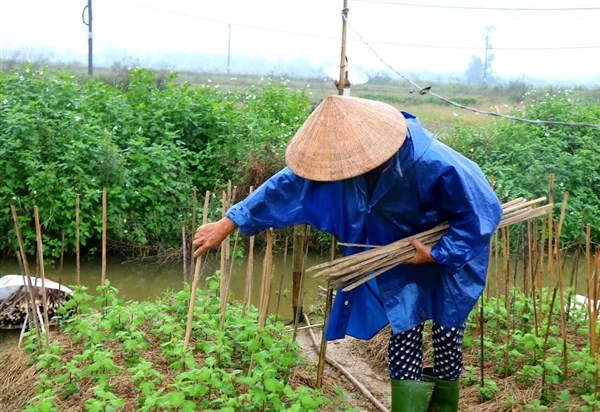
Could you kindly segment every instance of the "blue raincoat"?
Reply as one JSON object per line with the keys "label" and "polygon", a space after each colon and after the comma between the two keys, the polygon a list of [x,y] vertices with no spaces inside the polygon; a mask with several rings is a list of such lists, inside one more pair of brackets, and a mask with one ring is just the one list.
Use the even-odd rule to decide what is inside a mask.
{"label": "blue raincoat", "polygon": [[[482,172],[476,164],[435,139],[420,124],[416,117],[404,112],[408,128],[406,140],[383,172],[370,197],[364,175],[336,182],[317,182],[298,177],[288,167],[277,173],[245,200],[232,207],[227,213],[244,235],[253,235],[272,227],[278,228],[298,224],[307,224],[336,236],[340,242],[362,244],[385,245],[432,228],[443,222],[449,222],[451,228],[431,250],[436,263],[417,265],[400,265],[349,292],[338,290],[326,329],[326,338],[331,341],[348,335],[361,339],[369,339],[389,323],[394,334],[414,327],[425,320],[432,319],[439,325],[453,327],[463,324],[484,289],[489,257],[489,241],[501,218],[501,205]],[[357,253],[365,249],[348,247],[343,250],[346,255]]]}

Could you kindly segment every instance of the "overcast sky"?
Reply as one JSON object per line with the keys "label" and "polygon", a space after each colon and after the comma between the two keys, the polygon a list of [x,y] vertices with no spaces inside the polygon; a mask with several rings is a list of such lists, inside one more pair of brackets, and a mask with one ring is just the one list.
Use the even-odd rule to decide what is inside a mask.
{"label": "overcast sky", "polygon": [[[359,38],[354,29],[366,40],[381,58],[399,72],[438,72],[464,73],[474,55],[484,59],[486,34],[493,49],[492,69],[496,75],[506,78],[526,76],[549,80],[556,79],[600,83],[600,1],[596,0],[405,0],[349,0],[348,56],[351,66],[392,73]],[[342,0],[93,0],[94,51],[97,58],[111,50],[122,49],[134,56],[149,53],[159,54],[174,51],[220,54],[227,55],[229,24],[231,24],[231,55],[261,56],[272,60],[301,58],[324,67],[339,64]],[[0,0],[0,50],[53,48],[59,52],[74,53],[82,64],[87,63],[87,29],[80,19],[87,0]]]}

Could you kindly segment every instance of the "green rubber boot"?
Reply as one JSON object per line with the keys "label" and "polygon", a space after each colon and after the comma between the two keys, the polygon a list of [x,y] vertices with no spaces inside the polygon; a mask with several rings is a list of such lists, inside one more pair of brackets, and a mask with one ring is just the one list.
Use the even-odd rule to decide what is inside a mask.
{"label": "green rubber boot", "polygon": [[439,379],[433,377],[433,368],[424,368],[423,375],[423,381],[433,383],[434,387],[429,406],[428,412],[458,412],[459,394],[459,381],[450,381]]}
{"label": "green rubber boot", "polygon": [[409,380],[392,380],[392,412],[426,412],[428,407],[434,386],[434,384],[428,382]]}

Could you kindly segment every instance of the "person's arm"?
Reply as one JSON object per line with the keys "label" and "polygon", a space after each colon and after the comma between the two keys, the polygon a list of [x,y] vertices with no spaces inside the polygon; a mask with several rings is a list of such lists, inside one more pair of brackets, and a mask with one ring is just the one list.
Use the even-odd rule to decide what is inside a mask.
{"label": "person's arm", "polygon": [[[254,235],[271,227],[278,228],[304,223],[308,223],[321,228],[318,220],[314,216],[323,216],[325,211],[321,214],[312,213],[301,205],[310,188],[311,182],[297,176],[286,167],[271,178],[244,200],[231,207],[227,212],[225,217],[218,221],[201,226],[195,235],[193,245],[196,249],[195,256],[199,256],[209,249],[218,246],[232,232],[238,227],[244,236]],[[312,200],[306,203],[314,203]],[[323,207],[327,205],[319,205]]]}
{"label": "person's arm", "polygon": [[435,203],[449,213],[449,230],[431,250],[431,257],[442,266],[444,273],[452,275],[456,273],[469,261],[484,251],[487,246],[502,216],[502,210],[498,199],[483,174],[476,165],[469,163],[462,163],[455,166],[447,167],[436,180],[434,192],[436,196]]}

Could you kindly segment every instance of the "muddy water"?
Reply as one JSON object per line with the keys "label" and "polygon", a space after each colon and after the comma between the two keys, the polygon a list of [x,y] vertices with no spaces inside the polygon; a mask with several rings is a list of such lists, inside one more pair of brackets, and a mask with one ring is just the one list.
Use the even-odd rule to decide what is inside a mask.
{"label": "muddy water", "polygon": [[[119,296],[126,300],[152,300],[169,290],[179,290],[183,288],[183,263],[159,264],[148,262],[132,262],[126,263],[112,258],[107,264],[107,276],[113,286],[119,290]],[[281,319],[290,319],[292,315],[291,301],[292,283],[291,253],[287,256],[285,268],[283,264],[283,255],[274,259],[275,272],[272,288],[269,313],[278,312]],[[101,278],[101,263],[97,261],[87,261],[81,263],[81,282],[93,293]],[[247,258],[236,259],[231,281],[231,291],[234,299],[241,300],[244,289],[246,274]],[[254,265],[251,303],[258,306],[262,274],[262,255],[256,253]],[[305,293],[303,298],[306,306],[320,303],[318,283],[309,273],[305,278]],[[19,332],[0,330],[0,351],[16,344]],[[62,277],[62,283],[68,285],[76,284],[75,262],[65,262]],[[14,259],[0,261],[0,275],[19,273],[18,262]],[[218,257],[209,255],[202,276],[213,274],[219,267]],[[60,277],[59,266],[46,267],[46,277],[58,282]],[[307,267],[325,261],[328,257],[309,256],[306,263]],[[280,284],[282,291],[278,309],[278,300]],[[199,287],[206,286],[204,281]]]}
{"label": "muddy water", "polygon": [[[183,286],[183,266],[181,262],[161,265],[149,262],[135,262],[125,263],[112,259],[107,264],[107,276],[113,286],[119,289],[119,296],[126,300],[152,300],[168,290],[180,290]],[[282,319],[290,319],[292,314],[291,305],[292,277],[291,254],[288,254],[285,268],[283,264],[283,257],[279,256],[274,259],[275,270],[270,303],[269,313],[277,312]],[[93,291],[100,282],[101,274],[101,264],[97,261],[82,261],[81,274],[82,283]],[[234,299],[241,300],[245,282],[247,262],[246,258],[236,260],[231,282],[231,289]],[[324,308],[323,293],[319,293],[319,285],[324,286],[322,281],[317,282],[310,274],[305,277],[304,300],[306,306],[317,305]],[[505,282],[502,262],[491,261],[489,283],[491,296],[496,296],[496,288],[500,295],[504,294]],[[251,303],[258,306],[262,273],[262,255],[256,254],[255,260]],[[510,285],[523,285],[523,268],[522,261],[518,262],[514,258],[510,265]],[[0,352],[10,346],[14,346],[18,339],[18,332],[0,330]],[[67,285],[75,284],[75,265],[73,261],[67,261],[63,270],[62,282]],[[0,275],[15,273],[19,273],[17,260],[0,260]],[[581,258],[577,275],[577,293],[584,295],[586,293],[584,268],[585,264]],[[212,274],[219,266],[218,258],[213,254],[208,256],[203,274]],[[569,286],[573,265],[573,258],[568,258],[564,266],[564,286]],[[48,266],[45,275],[50,279],[59,281],[59,266]],[[329,258],[322,256],[308,256],[306,267],[325,261]],[[543,276],[543,287],[548,286],[547,276]],[[278,307],[278,301],[280,282],[282,291]],[[553,284],[557,281],[556,273]]]}

